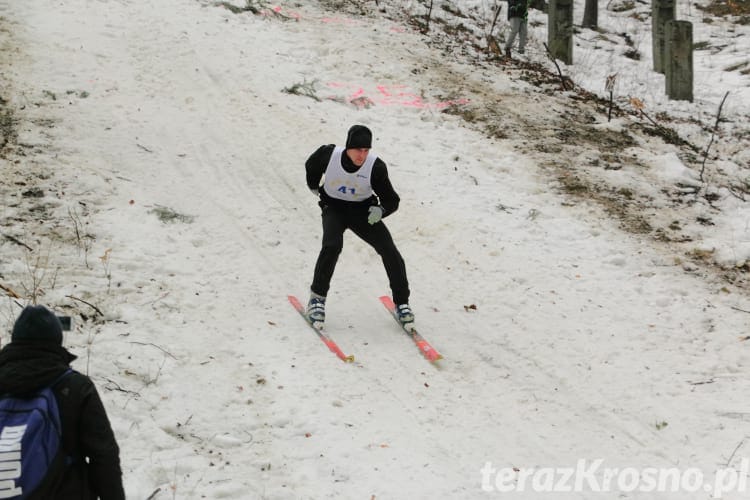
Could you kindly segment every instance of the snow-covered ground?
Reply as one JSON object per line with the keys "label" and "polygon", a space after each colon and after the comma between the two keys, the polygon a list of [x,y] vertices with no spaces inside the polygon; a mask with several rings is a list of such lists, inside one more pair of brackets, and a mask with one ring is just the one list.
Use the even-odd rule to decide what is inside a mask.
{"label": "snow-covered ground", "polygon": [[[0,160],[0,283],[6,298],[0,314],[3,344],[21,304],[34,299],[76,319],[64,344],[80,357],[73,367],[92,376],[101,391],[121,447],[128,498],[367,499],[586,498],[705,499],[724,488],[722,498],[748,498],[750,431],[747,328],[750,301],[746,291],[695,260],[702,255],[728,267],[741,266],[750,255],[746,205],[724,185],[747,174],[747,158],[748,76],[720,69],[747,58],[747,30],[738,29],[715,58],[697,57],[695,103],[667,103],[643,59],[636,79],[630,61],[578,38],[579,62],[565,69],[575,82],[603,96],[603,75],[620,71],[618,99],[641,98],[651,118],[669,108],[679,120],[692,116],[710,125],[725,92],[731,92],[705,183],[683,150],[633,128],[645,118],[620,112],[611,123],[597,105],[530,81],[524,66],[452,52],[397,17],[423,9],[417,2],[363,2],[362,12],[324,10],[337,2],[280,2],[260,16],[194,0],[147,2],[88,0],[0,2],[1,94],[6,111],[0,118],[7,141]],[[329,296],[327,332],[355,362],[343,363],[333,356],[287,303],[288,293],[306,300],[320,238],[319,210],[304,183],[304,161],[320,144],[342,143],[351,124],[367,124],[403,203],[386,221],[406,261],[419,330],[446,359],[428,364],[377,301],[389,289],[382,266],[373,250],[348,233]],[[630,231],[602,203],[574,193],[576,185],[633,192],[648,220],[670,225],[674,214],[691,214],[677,226],[687,237],[662,243],[646,232]],[[603,11],[599,22],[615,31],[631,29],[646,60],[648,19],[636,25]],[[542,14],[532,10],[530,61],[544,64]],[[683,138],[705,148],[711,134],[693,123],[678,121]],[[678,488],[649,488],[649,480],[665,470],[677,471]],[[578,131],[587,119],[592,140],[566,144],[564,131]],[[686,202],[673,194],[692,186],[716,197]],[[544,492],[577,467],[568,491]],[[489,20],[493,8],[478,0],[465,6]],[[680,5],[677,12],[700,22],[700,12]],[[714,33],[716,26],[699,25],[696,33]]]}

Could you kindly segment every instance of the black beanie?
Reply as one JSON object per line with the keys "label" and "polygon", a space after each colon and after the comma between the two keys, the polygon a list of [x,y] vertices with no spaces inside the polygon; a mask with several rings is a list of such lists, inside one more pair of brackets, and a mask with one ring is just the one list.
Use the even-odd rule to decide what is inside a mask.
{"label": "black beanie", "polygon": [[13,328],[11,341],[28,341],[51,342],[62,345],[63,336],[62,331],[62,324],[55,314],[43,306],[26,306],[17,319]]}
{"label": "black beanie", "polygon": [[360,125],[354,125],[349,129],[346,144],[346,149],[360,149],[364,148],[369,149],[372,147],[372,133],[366,126]]}

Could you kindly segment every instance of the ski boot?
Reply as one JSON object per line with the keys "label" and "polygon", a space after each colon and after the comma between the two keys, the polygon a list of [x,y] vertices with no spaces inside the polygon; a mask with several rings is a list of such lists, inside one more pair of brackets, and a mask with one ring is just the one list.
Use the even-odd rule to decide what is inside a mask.
{"label": "ski boot", "polygon": [[396,306],[396,311],[397,317],[399,322],[403,325],[409,324],[414,322],[414,315],[410,308],[409,304],[401,304]]}
{"label": "ski boot", "polygon": [[322,326],[325,320],[325,305],[326,297],[317,294],[312,291],[306,310],[306,318],[315,326]]}

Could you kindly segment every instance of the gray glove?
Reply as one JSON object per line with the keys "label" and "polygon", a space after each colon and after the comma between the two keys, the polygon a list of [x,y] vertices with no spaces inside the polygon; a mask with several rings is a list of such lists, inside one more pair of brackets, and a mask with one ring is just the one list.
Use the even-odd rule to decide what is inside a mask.
{"label": "gray glove", "polygon": [[369,209],[368,222],[371,226],[382,220],[383,210],[380,206],[370,206]]}

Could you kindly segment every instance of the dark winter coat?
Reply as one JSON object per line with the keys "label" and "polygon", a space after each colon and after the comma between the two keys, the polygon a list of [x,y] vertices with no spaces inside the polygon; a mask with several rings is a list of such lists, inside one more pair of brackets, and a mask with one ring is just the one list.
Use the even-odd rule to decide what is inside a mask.
{"label": "dark winter coat", "polygon": [[[322,146],[315,151],[308,159],[305,164],[306,170],[306,180],[309,188],[319,190],[321,201],[321,206],[328,206],[332,208],[347,211],[367,213],[370,206],[380,204],[384,211],[383,218],[398,210],[400,200],[391,183],[388,174],[386,164],[378,157],[373,165],[370,184],[375,194],[370,199],[359,202],[346,201],[332,198],[325,193],[320,184],[336,145],[331,144]],[[343,168],[346,172],[353,173],[360,167],[356,166],[345,153],[341,155]]]}
{"label": "dark winter coat", "polygon": [[[124,496],[118,446],[102,402],[92,381],[86,376],[74,371],[66,376],[55,386],[53,391],[57,399],[61,420],[63,448],[72,459],[72,464],[68,466],[54,498],[58,500],[124,500]],[[20,395],[32,393],[56,380],[76,357],[59,344],[28,342],[11,342],[0,351],[0,394]]]}
{"label": "dark winter coat", "polygon": [[508,21],[512,18],[520,18],[525,21],[528,17],[528,0],[508,0]]}

